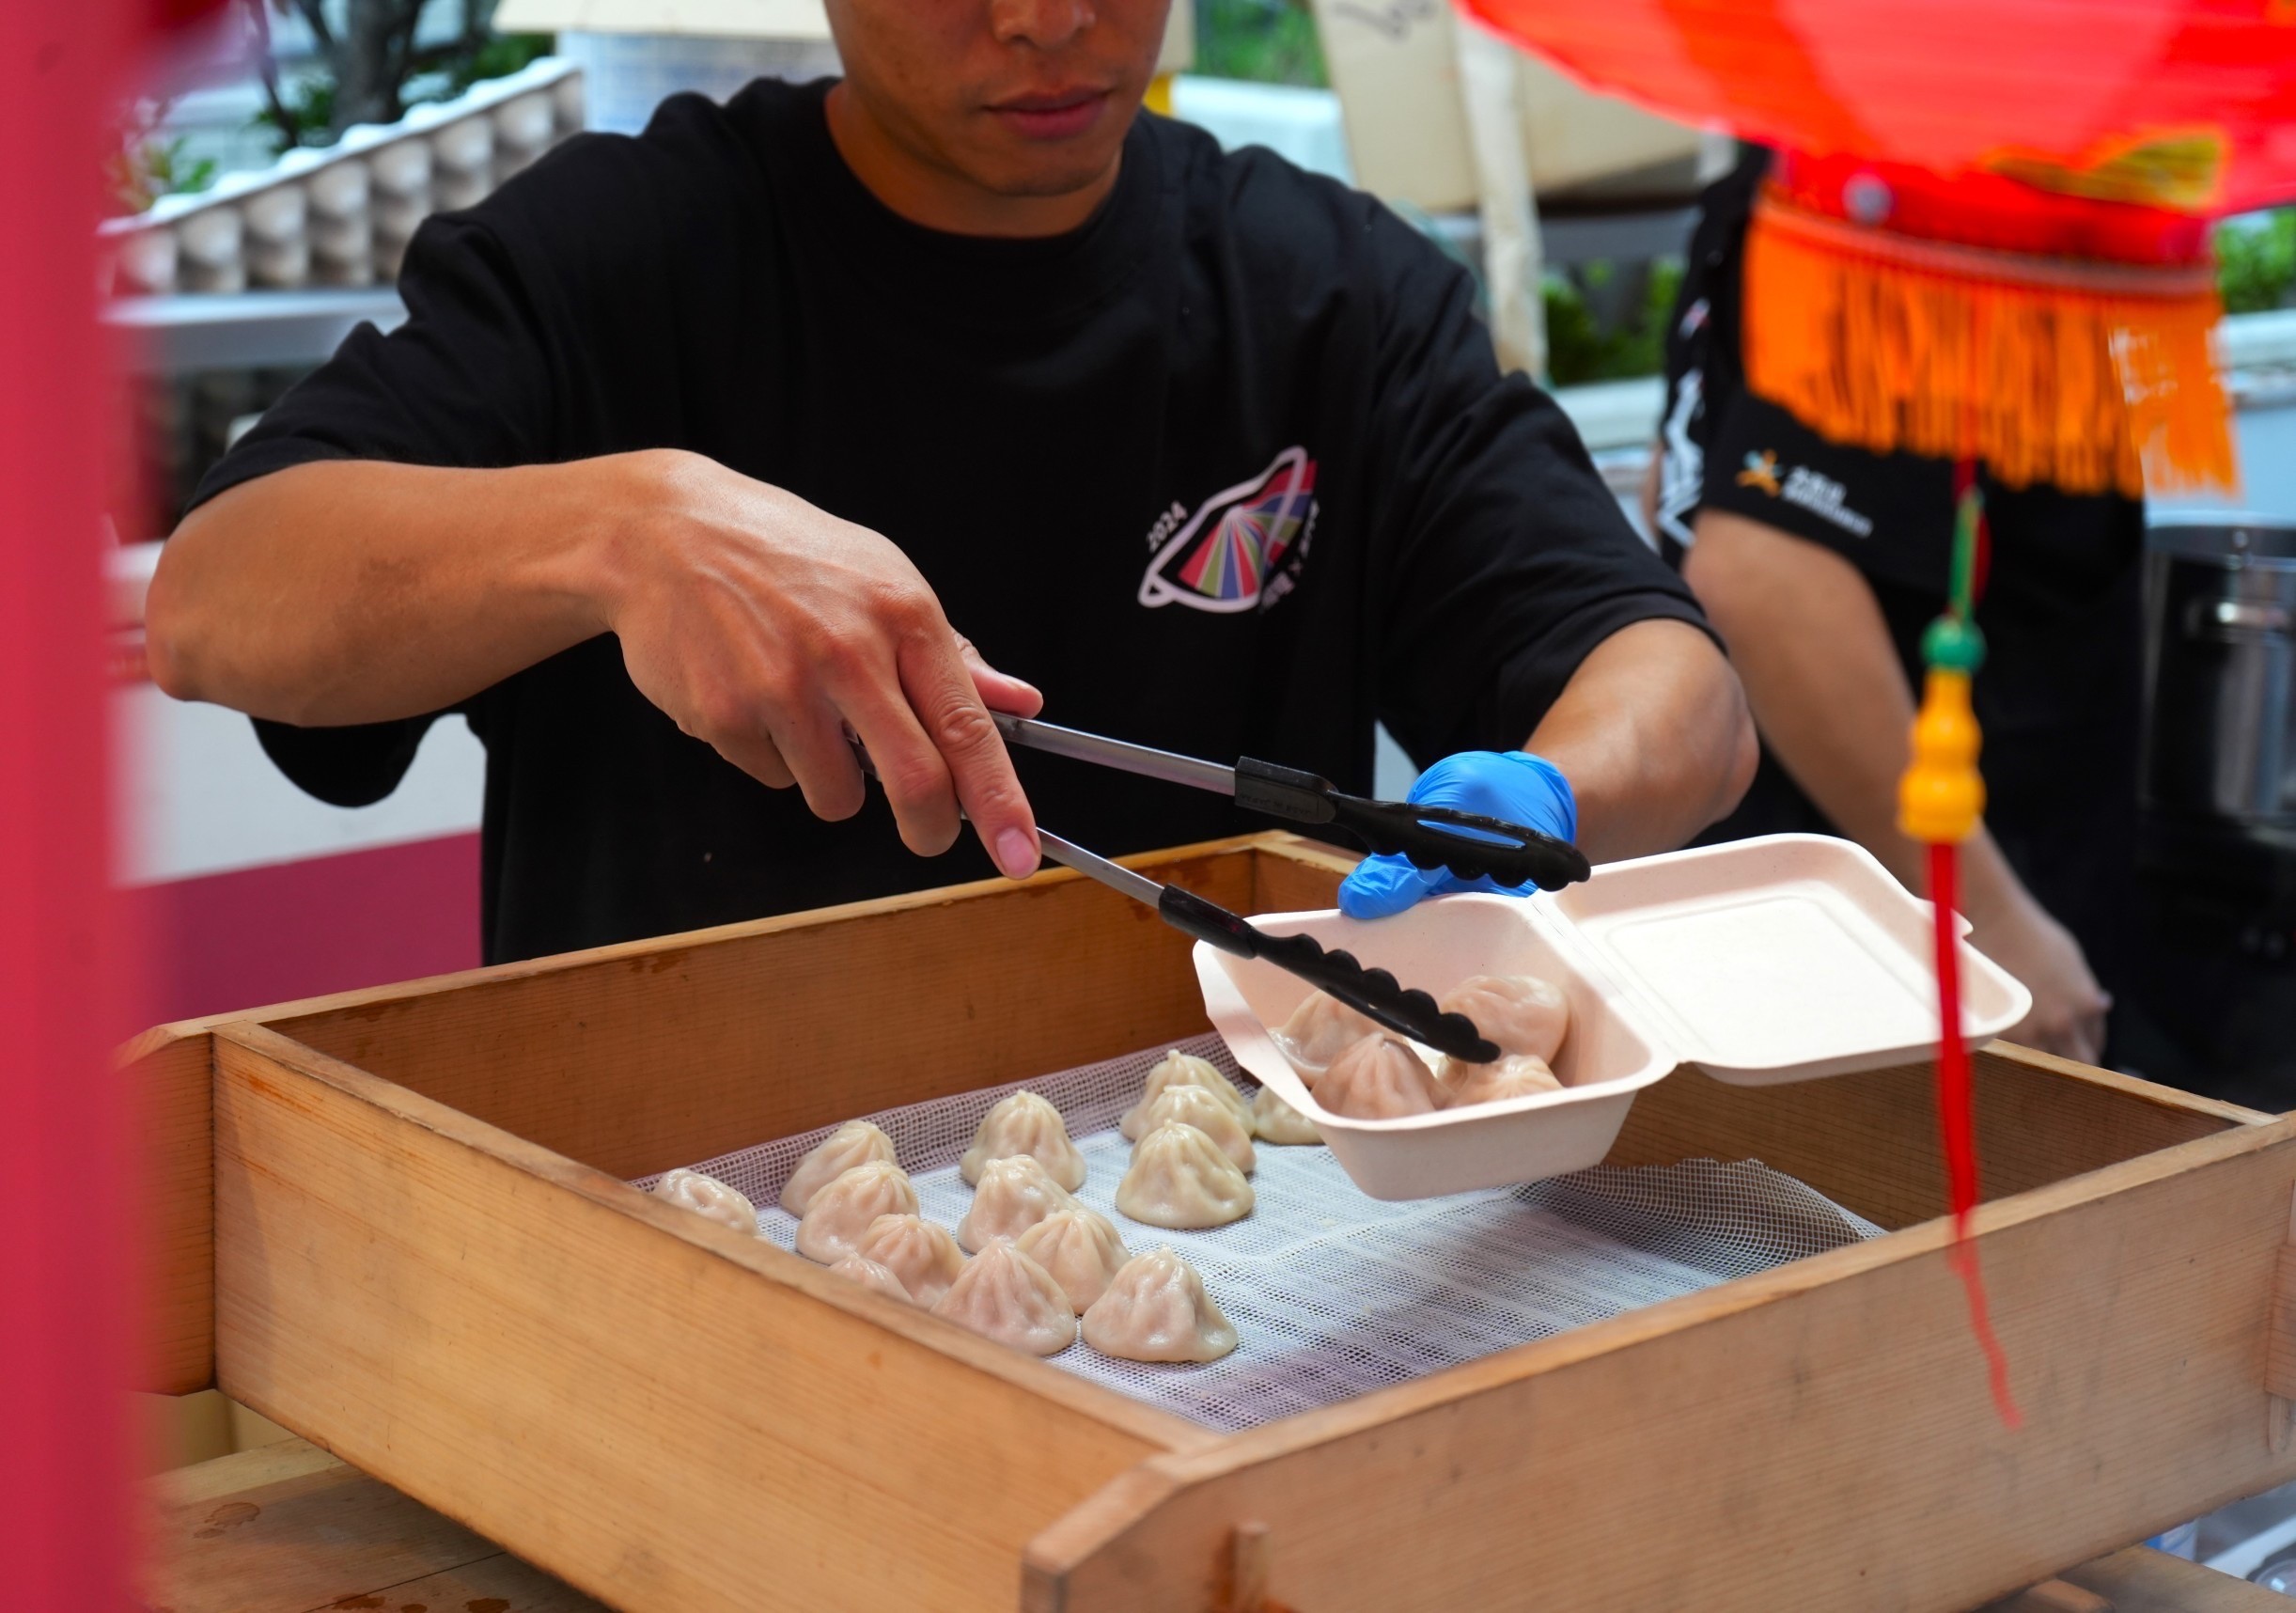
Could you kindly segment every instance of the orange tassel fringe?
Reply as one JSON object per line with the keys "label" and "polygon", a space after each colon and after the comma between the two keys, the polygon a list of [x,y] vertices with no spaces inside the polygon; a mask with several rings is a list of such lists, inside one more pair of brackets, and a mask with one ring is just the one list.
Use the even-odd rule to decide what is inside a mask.
{"label": "orange tassel fringe", "polygon": [[2074,493],[2238,490],[2229,411],[2210,346],[2221,310],[2210,265],[2150,269],[2035,258],[1895,236],[1819,216],[1768,198],[1757,209],[1746,249],[1743,338],[1748,385],[1833,441],[1945,459],[1977,458],[2007,485],[2046,482]]}

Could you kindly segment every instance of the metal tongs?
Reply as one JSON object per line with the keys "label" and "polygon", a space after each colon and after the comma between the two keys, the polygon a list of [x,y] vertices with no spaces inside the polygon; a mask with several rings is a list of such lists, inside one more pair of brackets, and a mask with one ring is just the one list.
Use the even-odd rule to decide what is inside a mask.
{"label": "metal tongs", "polygon": [[[992,713],[1007,742],[1234,796],[1240,805],[1295,822],[1339,824],[1377,853],[1399,853],[1422,869],[1445,867],[1466,880],[1488,873],[1505,885],[1535,882],[1548,890],[1588,877],[1589,865],[1576,847],[1529,827],[1456,809],[1376,801],[1346,794],[1318,775],[1242,757],[1233,768],[1004,713]],[[1264,961],[1307,981],[1390,1030],[1466,1062],[1489,1063],[1503,1056],[1465,1014],[1443,1011],[1428,992],[1403,986],[1385,969],[1365,967],[1346,950],[1327,949],[1309,935],[1275,936],[1195,892],[1149,879],[1039,827],[1039,839],[1045,855],[1158,911],[1170,926],[1230,954]],[[877,775],[865,746],[848,734],[865,774]]]}
{"label": "metal tongs", "polygon": [[991,713],[1007,743],[1233,797],[1242,807],[1297,822],[1335,824],[1377,853],[1400,853],[1421,869],[1446,868],[1464,881],[1489,875],[1504,886],[1531,883],[1551,891],[1589,877],[1586,856],[1570,842],[1504,820],[1448,807],[1382,801],[1347,794],[1321,776],[1245,757],[1230,767],[1021,717]]}

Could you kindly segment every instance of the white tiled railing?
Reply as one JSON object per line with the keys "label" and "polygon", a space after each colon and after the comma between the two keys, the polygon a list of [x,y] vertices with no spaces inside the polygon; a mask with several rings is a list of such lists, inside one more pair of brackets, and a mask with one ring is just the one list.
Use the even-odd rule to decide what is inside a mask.
{"label": "white tiled railing", "polygon": [[430,212],[466,208],[584,124],[583,78],[577,64],[548,56],[511,75],[477,84],[452,101],[417,106],[394,125],[353,125],[333,147],[291,149],[270,168],[229,175],[207,192],[161,197],[148,212],[102,225],[108,290],[118,296],[366,286],[392,281],[415,228]]}

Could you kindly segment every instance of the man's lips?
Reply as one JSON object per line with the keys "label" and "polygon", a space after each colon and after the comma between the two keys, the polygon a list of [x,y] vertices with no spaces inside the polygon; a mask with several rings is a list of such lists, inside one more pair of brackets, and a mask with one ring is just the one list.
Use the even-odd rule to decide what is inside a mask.
{"label": "man's lips", "polygon": [[1064,139],[1082,133],[1099,118],[1110,100],[1109,90],[1078,88],[1014,96],[990,105],[989,110],[1023,136],[1039,139]]}

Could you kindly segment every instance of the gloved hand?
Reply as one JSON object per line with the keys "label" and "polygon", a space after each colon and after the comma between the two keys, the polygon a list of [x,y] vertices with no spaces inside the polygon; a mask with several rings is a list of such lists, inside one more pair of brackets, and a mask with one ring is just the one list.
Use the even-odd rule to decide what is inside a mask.
{"label": "gloved hand", "polygon": [[[1568,780],[1550,761],[1525,752],[1474,751],[1446,756],[1422,774],[1406,796],[1410,803],[1462,809],[1524,825],[1568,840],[1576,839],[1576,806]],[[1341,885],[1338,895],[1340,910],[1352,918],[1378,918],[1403,912],[1428,895],[1477,890],[1529,894],[1536,885],[1502,886],[1486,875],[1470,882],[1459,879],[1445,869],[1420,869],[1399,853],[1367,856]]]}

